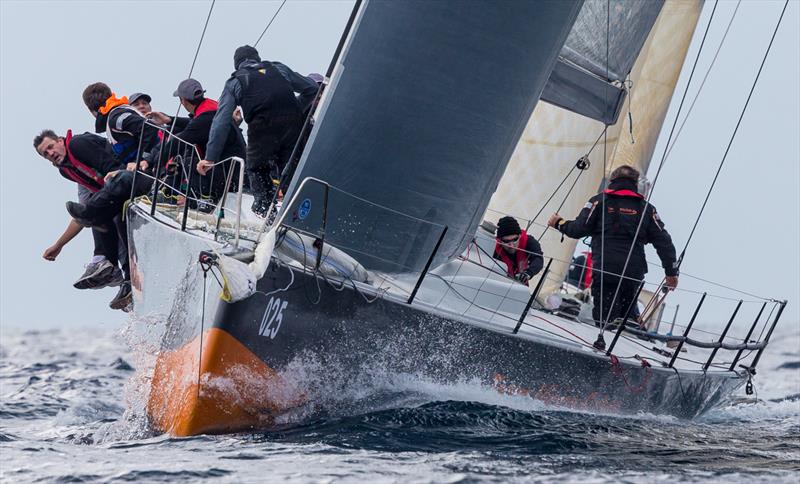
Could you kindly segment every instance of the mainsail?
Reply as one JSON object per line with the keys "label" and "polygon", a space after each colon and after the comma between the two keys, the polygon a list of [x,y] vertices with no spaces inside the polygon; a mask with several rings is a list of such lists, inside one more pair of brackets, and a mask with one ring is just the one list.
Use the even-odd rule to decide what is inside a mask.
{"label": "mainsail", "polygon": [[[363,3],[325,98],[320,106],[318,118],[287,195],[291,197],[299,182],[309,176],[318,178],[349,194],[435,224],[429,234],[419,234],[420,225],[350,199],[338,199],[334,213],[329,213],[328,235],[347,232],[347,250],[370,269],[422,268],[444,225],[449,228],[437,254],[438,262],[454,258],[466,248],[484,214],[490,198],[533,111],[581,7],[582,1],[497,2],[493,0],[404,1],[398,2],[368,0]],[[379,259],[363,259],[359,254],[378,254],[397,265],[383,265]],[[409,248],[409,239],[421,239],[418,248]],[[309,199],[306,206],[315,211],[320,204]],[[345,223],[345,214],[351,215],[352,225]]]}
{"label": "mainsail", "polygon": [[[577,241],[570,239],[561,240],[561,235],[552,230],[545,232],[544,228],[549,215],[557,210],[567,219],[576,216],[587,200],[597,192],[604,177],[619,164],[630,164],[646,174],[674,90],[702,8],[702,0],[666,0],[628,77],[633,88],[622,109],[631,111],[631,118],[623,116],[603,135],[604,123],[546,103],[538,104],[491,201],[486,217],[493,221],[503,214],[510,214],[528,222],[535,217],[530,233],[539,238],[546,258],[554,258],[549,275],[541,291],[543,297],[558,291],[568,269]],[[588,153],[599,136],[597,144],[589,156],[592,165],[585,171],[575,170],[559,191],[555,189],[574,166],[577,160]],[[590,0],[583,7],[597,8],[597,4],[607,5],[606,0]],[[611,2],[612,8],[622,3],[636,4],[641,2],[627,0]],[[609,60],[618,46],[609,43]],[[627,73],[617,70],[616,74],[624,80]],[[574,181],[575,185],[567,197],[568,190]],[[607,162],[604,174],[604,150]],[[555,190],[555,197],[546,203]],[[633,122],[632,135],[630,121],[632,117]]]}

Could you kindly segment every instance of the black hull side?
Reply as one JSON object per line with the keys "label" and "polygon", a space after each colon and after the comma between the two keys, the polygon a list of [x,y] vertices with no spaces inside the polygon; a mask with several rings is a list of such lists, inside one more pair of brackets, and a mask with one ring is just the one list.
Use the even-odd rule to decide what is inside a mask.
{"label": "black hull side", "polygon": [[[622,355],[617,365],[603,354],[537,338],[511,335],[511,327],[492,329],[430,313],[397,300],[381,298],[368,302],[369,295],[355,291],[352,285],[339,290],[310,274],[276,264],[275,259],[258,285],[259,293],[235,304],[220,303],[213,326],[229,333],[268,366],[280,372],[305,363],[314,368],[316,384],[330,387],[345,386],[374,373],[394,372],[413,373],[444,383],[476,379],[494,386],[499,392],[528,395],[551,404],[573,408],[626,414],[644,412],[693,418],[725,400],[744,381],[734,372],[707,372],[666,369],[655,363],[649,369],[629,355]],[[315,389],[297,380],[302,391],[313,400]]]}

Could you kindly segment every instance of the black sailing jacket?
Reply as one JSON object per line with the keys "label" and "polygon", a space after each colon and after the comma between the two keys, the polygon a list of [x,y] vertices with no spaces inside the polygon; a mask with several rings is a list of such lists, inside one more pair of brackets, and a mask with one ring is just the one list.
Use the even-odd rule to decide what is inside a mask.
{"label": "black sailing jacket", "polygon": [[[632,180],[619,179],[610,183],[608,190],[591,198],[575,220],[565,222],[558,227],[559,231],[571,238],[592,237],[593,268],[619,274],[623,268],[641,217],[644,217],[626,272],[626,276],[641,279],[647,272],[644,245],[650,242],[655,247],[667,276],[677,276],[676,252],[671,238],[653,205],[647,203],[637,191],[636,185]],[[605,235],[605,243],[601,245],[603,231]],[[601,214],[605,205],[605,217]]]}

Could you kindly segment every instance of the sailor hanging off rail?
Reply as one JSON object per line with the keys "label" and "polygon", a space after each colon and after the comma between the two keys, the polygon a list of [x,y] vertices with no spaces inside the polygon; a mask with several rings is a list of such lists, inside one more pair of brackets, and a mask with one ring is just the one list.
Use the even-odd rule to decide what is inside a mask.
{"label": "sailor hanging off rail", "polygon": [[[104,138],[88,133],[73,136],[71,131],[67,130],[66,137],[59,136],[51,130],[45,130],[34,138],[33,144],[38,154],[52,163],[63,177],[79,185],[79,200],[84,204],[95,194],[102,190],[105,184],[104,178],[107,174],[125,167],[115,158]],[[121,286],[117,294],[108,305],[113,309],[126,309],[131,302],[130,275],[127,254],[126,229],[120,213],[104,223],[92,229],[95,246],[94,254],[83,275],[73,286],[78,289],[97,289],[108,286]],[[69,225],[53,246],[47,249],[43,255],[46,260],[55,260],[62,248],[82,230],[83,226],[75,220],[71,220]]]}
{"label": "sailor hanging off rail", "polygon": [[[577,239],[590,236],[593,262],[592,293],[594,302],[593,317],[597,326],[624,316],[625,308],[630,308],[634,318],[637,311],[633,300],[639,285],[647,272],[644,245],[649,242],[655,247],[666,275],[666,286],[674,289],[678,283],[678,271],[676,263],[676,251],[670,236],[659,217],[654,206],[646,202],[638,190],[639,171],[623,164],[611,173],[608,189],[590,199],[575,220],[566,221],[557,212],[550,217],[548,224],[566,236]],[[619,280],[618,275],[622,273],[643,212],[643,220],[615,301],[611,309]],[[603,205],[606,210],[605,218],[601,215]]]}
{"label": "sailor hanging off rail", "polygon": [[246,165],[249,181],[255,200],[252,208],[255,213],[265,216],[274,190],[273,178],[278,178],[289,159],[302,127],[303,115],[314,100],[319,85],[314,81],[293,71],[279,62],[262,61],[256,49],[246,45],[236,49],[234,56],[235,71],[227,82],[220,97],[218,109],[212,124],[205,159],[198,164],[200,170],[220,160],[220,153],[230,127],[230,120],[234,109],[237,105],[242,107],[244,119],[248,125],[248,139]]}
{"label": "sailor hanging off rail", "polygon": [[515,218],[507,216],[501,218],[498,222],[496,233],[496,244],[493,257],[504,262],[507,267],[508,276],[516,279],[525,284],[543,268],[543,258],[541,246],[535,238],[530,236],[520,228],[519,224]]}

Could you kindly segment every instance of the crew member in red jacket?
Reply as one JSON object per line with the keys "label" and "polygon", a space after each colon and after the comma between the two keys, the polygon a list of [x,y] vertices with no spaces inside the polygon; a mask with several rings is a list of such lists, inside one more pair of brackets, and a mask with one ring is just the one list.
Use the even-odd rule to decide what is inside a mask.
{"label": "crew member in red jacket", "polygon": [[521,229],[516,219],[507,215],[498,221],[496,235],[496,244],[493,257],[504,262],[507,268],[507,275],[525,284],[543,268],[543,256],[541,247],[538,241]]}

